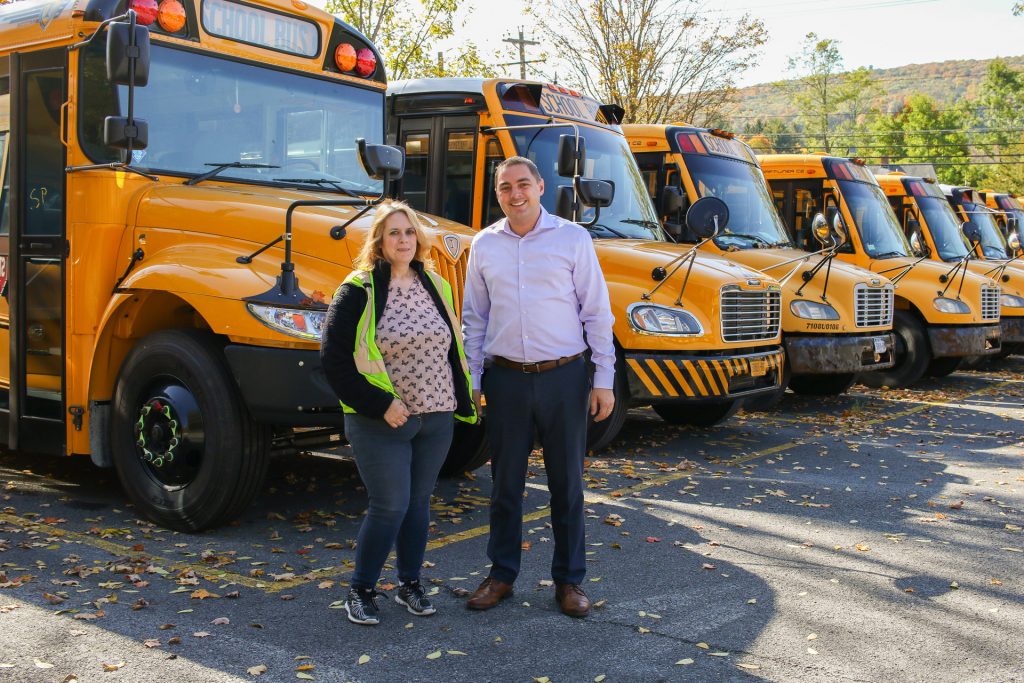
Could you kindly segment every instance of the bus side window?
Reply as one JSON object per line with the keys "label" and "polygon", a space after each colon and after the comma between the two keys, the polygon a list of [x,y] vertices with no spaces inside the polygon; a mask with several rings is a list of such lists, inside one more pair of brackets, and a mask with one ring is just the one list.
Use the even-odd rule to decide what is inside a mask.
{"label": "bus side window", "polygon": [[817,213],[824,213],[824,206],[820,196],[820,192],[816,194],[811,190],[800,188],[794,188],[794,197],[795,213],[793,223],[794,240],[798,248],[808,251],[816,251],[821,248],[812,236],[810,228],[812,220]]}
{"label": "bus side window", "polygon": [[447,135],[446,156],[443,166],[444,170],[442,192],[443,217],[469,226],[471,221],[475,133],[449,131]]}
{"label": "bus side window", "polygon": [[480,227],[485,227],[502,219],[504,215],[497,201],[495,189],[495,168],[505,159],[497,138],[491,137],[488,141],[485,148],[485,165],[484,184],[485,202],[483,208],[483,219]]}
{"label": "bus side window", "polygon": [[664,161],[664,152],[645,152],[635,154],[634,156],[643,177],[649,195],[653,200],[657,202],[661,188],[665,184]]}
{"label": "bus side window", "polygon": [[401,195],[410,207],[418,211],[427,211],[430,142],[430,134],[425,132],[406,133],[403,142],[406,154],[406,161],[404,173],[401,181],[402,185]]}

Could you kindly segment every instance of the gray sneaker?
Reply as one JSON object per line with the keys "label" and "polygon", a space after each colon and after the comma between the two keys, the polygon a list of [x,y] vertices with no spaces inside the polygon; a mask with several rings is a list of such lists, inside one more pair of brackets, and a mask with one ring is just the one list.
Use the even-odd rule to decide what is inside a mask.
{"label": "gray sneaker", "polygon": [[353,588],[349,592],[344,605],[349,621],[357,624],[368,625],[377,625],[379,621],[379,611],[376,601],[377,593],[374,589]]}
{"label": "gray sneaker", "polygon": [[395,601],[399,604],[405,606],[410,613],[417,616],[428,616],[437,612],[425,595],[424,589],[418,580],[407,583],[404,583],[399,586],[395,596]]}

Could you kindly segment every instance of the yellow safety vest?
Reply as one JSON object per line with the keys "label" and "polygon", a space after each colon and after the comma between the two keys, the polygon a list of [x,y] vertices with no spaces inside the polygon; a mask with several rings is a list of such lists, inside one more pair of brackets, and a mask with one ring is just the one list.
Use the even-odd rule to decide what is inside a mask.
{"label": "yellow safety vest", "polygon": [[[366,307],[357,324],[355,346],[353,354],[357,370],[371,384],[400,399],[387,373],[382,355],[375,341],[376,318],[373,273],[366,271],[355,271],[346,278],[342,285],[350,283],[364,288],[367,295]],[[429,280],[440,294],[453,333],[461,368],[464,375],[467,389],[470,393],[470,415],[455,414],[456,419],[474,425],[478,420],[471,394],[471,377],[460,334],[461,325],[454,310],[452,289],[449,283],[437,274],[430,271],[425,271]],[[340,401],[344,413],[356,413],[354,409]]]}

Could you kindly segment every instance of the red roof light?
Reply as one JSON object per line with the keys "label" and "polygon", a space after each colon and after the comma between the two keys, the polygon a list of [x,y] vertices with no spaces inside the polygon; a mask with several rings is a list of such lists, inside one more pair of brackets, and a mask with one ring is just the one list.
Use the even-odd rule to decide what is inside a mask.
{"label": "red roof light", "polygon": [[131,0],[130,4],[130,8],[136,12],[138,24],[146,26],[152,25],[156,21],[158,14],[158,5],[156,0]]}
{"label": "red roof light", "polygon": [[367,77],[373,74],[376,69],[377,63],[377,58],[370,49],[364,48],[357,51],[357,57],[355,71],[359,76]]}

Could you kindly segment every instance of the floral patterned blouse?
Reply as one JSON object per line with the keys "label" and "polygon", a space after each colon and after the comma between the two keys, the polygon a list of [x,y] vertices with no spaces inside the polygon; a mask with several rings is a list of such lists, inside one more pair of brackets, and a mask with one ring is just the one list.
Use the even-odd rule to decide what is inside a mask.
{"label": "floral patterned blouse", "polygon": [[457,406],[451,366],[447,358],[452,339],[451,331],[419,278],[415,278],[410,285],[398,285],[393,279],[389,284],[388,301],[376,328],[376,342],[382,354],[388,375],[399,396],[412,414],[446,411],[454,411]]}

